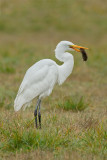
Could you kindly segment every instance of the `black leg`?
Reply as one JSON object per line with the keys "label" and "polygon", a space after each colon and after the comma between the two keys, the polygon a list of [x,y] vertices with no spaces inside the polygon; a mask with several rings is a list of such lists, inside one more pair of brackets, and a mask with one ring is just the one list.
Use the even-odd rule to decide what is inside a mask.
{"label": "black leg", "polygon": [[[34,114],[35,120],[36,128],[38,128],[37,119],[37,109],[35,109]],[[38,107],[37,106],[37,108],[38,108]]]}
{"label": "black leg", "polygon": [[38,128],[37,119],[37,115],[38,107],[40,104],[41,100],[39,98],[34,112],[35,121],[36,127],[37,128]]}
{"label": "black leg", "polygon": [[40,104],[39,106],[39,110],[38,114],[39,124],[40,130],[41,128],[41,117],[40,108]]}

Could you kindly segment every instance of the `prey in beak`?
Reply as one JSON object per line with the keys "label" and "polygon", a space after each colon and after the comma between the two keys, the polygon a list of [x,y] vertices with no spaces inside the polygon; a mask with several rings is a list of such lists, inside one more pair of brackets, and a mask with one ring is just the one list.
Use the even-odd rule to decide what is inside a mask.
{"label": "prey in beak", "polygon": [[80,52],[82,53],[82,57],[84,61],[87,61],[88,57],[84,49],[82,48],[80,48]]}
{"label": "prey in beak", "polygon": [[86,61],[87,61],[88,57],[85,51],[85,49],[89,49],[88,48],[76,45],[71,45],[70,48],[71,48],[78,52],[81,52],[83,60]]}

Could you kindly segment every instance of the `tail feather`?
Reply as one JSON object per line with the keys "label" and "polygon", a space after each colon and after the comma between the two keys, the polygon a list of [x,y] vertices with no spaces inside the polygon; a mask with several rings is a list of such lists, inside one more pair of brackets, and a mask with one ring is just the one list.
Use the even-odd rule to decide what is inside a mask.
{"label": "tail feather", "polygon": [[16,96],[16,98],[14,102],[14,109],[15,111],[19,111],[23,106],[24,108],[25,111],[26,107],[28,107],[31,105],[31,101],[27,102],[25,102],[24,98],[20,95],[18,96]]}
{"label": "tail feather", "polygon": [[31,102],[27,102],[27,103],[23,105],[23,110],[27,109],[26,108],[26,107],[30,107],[31,106]]}
{"label": "tail feather", "polygon": [[18,96],[16,96],[16,98],[14,102],[14,109],[15,111],[19,111],[24,104],[24,99],[23,101],[22,97]]}

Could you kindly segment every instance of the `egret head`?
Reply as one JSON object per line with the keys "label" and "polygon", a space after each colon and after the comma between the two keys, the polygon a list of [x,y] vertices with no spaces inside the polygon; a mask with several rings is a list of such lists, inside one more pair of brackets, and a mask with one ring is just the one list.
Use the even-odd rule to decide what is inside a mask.
{"label": "egret head", "polygon": [[61,41],[61,43],[60,41],[56,47],[55,51],[58,51],[56,50],[64,52],[67,51],[74,51],[74,49],[70,47],[74,45],[72,42],[66,41]]}
{"label": "egret head", "polygon": [[82,54],[83,60],[86,61],[87,60],[87,56],[85,50],[85,49],[89,49],[88,48],[76,45],[75,46],[72,42],[66,41],[61,41],[61,43],[60,41],[56,47],[55,51],[65,52],[68,51],[75,51],[83,53]]}

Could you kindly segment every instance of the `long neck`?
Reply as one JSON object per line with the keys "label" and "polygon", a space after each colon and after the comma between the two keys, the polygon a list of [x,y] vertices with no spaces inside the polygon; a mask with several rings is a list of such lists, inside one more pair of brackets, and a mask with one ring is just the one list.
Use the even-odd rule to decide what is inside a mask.
{"label": "long neck", "polygon": [[65,63],[63,63],[63,64],[59,66],[58,64],[58,73],[59,71],[58,81],[59,85],[63,83],[72,72],[72,71],[74,64],[74,60],[73,55],[67,52],[61,53],[61,51],[59,51],[55,50],[55,55],[58,60]]}

